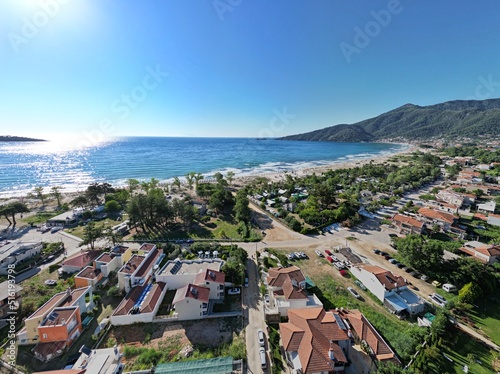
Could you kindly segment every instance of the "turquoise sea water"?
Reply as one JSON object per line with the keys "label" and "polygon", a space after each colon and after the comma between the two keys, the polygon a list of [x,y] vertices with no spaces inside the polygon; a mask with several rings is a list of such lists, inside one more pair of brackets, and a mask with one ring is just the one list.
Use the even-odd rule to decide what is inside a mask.
{"label": "turquoise sea water", "polygon": [[36,186],[50,187],[56,185],[67,191],[83,189],[90,183],[96,181],[105,181],[115,184],[123,184],[128,178],[149,179],[153,177],[163,181],[168,180],[176,176],[182,176],[191,171],[199,172],[209,177],[218,171],[224,173],[231,170],[237,175],[262,175],[266,173],[288,171],[340,162],[352,159],[370,158],[377,155],[393,153],[406,146],[397,144],[282,141],[271,139],[262,140],[243,138],[185,138],[153,137],[124,137],[100,143],[94,146],[73,146],[69,143],[44,142],[40,143],[0,143],[0,196],[20,195],[31,190]]}

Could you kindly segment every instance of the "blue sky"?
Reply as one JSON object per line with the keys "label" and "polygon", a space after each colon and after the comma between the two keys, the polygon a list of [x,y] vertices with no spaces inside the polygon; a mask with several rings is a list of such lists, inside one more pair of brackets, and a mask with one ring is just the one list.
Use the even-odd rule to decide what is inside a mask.
{"label": "blue sky", "polygon": [[500,35],[500,3],[495,0],[470,2],[439,2],[428,0],[353,1],[307,0],[218,0],[196,1],[178,0],[110,1],[88,0],[1,0],[0,12],[0,133],[6,134],[48,137],[68,133],[93,137],[131,135],[169,136],[280,136],[313,130],[340,123],[352,123],[372,117],[407,103],[426,105],[455,99],[500,97],[500,50],[497,46]]}

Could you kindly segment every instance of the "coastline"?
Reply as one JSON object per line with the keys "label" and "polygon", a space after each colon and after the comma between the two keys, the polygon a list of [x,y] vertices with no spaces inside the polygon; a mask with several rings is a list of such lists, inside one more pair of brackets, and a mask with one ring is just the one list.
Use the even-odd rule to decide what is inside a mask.
{"label": "coastline", "polygon": [[[301,177],[315,173],[320,174],[325,172],[331,170],[359,167],[371,162],[378,164],[386,162],[395,155],[406,154],[412,152],[419,147],[415,144],[395,143],[404,146],[400,149],[392,152],[385,152],[378,154],[356,155],[343,159],[332,161],[318,161],[322,165],[301,167],[296,165],[292,165],[288,168],[279,171],[259,172],[256,169],[252,174],[235,175],[232,185],[236,187],[242,187],[258,178],[263,177],[275,182],[285,179],[287,174],[296,177]],[[18,198],[27,198],[27,193],[25,189],[18,191],[0,191],[0,202]],[[77,188],[62,188],[61,192],[65,198],[76,196],[84,192],[84,188],[79,187]],[[217,171],[206,173],[205,182],[210,182],[214,179],[209,177]],[[160,180],[161,185],[171,184],[173,177],[165,180]],[[126,183],[112,183],[113,187],[123,187]],[[48,194],[51,187],[44,187],[44,192]],[[181,182],[185,183],[185,177],[179,176]],[[224,174],[228,171],[220,171]]]}

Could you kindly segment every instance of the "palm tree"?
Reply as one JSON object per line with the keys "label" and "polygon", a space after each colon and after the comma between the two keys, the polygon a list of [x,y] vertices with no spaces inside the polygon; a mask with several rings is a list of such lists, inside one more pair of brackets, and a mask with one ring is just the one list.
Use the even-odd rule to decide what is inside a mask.
{"label": "palm tree", "polygon": [[127,180],[127,185],[130,193],[131,193],[137,189],[137,188],[140,184],[140,182],[136,179],[135,179],[132,178]]}
{"label": "palm tree", "polygon": [[229,185],[231,185],[233,180],[234,180],[235,173],[232,171],[228,171],[230,172],[227,172],[226,176],[227,182],[228,180]]}
{"label": "palm tree", "polygon": [[194,172],[190,172],[185,175],[188,185],[189,189],[192,190],[195,178],[196,173]]}
{"label": "palm tree", "polygon": [[172,183],[172,186],[176,186],[180,191],[181,187],[181,183],[179,177],[175,176],[177,177],[174,177],[174,179]]}
{"label": "palm tree", "polygon": [[59,208],[61,205],[61,197],[60,188],[62,187],[57,186],[53,186],[51,189],[51,195],[57,200],[57,204]]}
{"label": "palm tree", "polygon": [[201,173],[196,173],[193,178],[194,178],[195,182],[195,189],[199,188],[198,187],[199,181],[203,180],[204,178],[203,174]]}
{"label": "palm tree", "polygon": [[36,186],[33,191],[36,198],[40,200],[42,204],[42,206],[44,206],[45,196],[43,193],[43,187],[41,186]]}

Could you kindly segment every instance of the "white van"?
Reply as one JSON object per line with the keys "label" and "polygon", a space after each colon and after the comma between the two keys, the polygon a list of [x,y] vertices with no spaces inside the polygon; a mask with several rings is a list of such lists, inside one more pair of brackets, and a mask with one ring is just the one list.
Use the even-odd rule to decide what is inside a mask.
{"label": "white van", "polygon": [[455,292],[457,291],[457,287],[455,285],[449,284],[443,284],[442,288],[447,292]]}
{"label": "white van", "polygon": [[261,363],[261,367],[262,369],[266,369],[267,368],[266,353],[264,346],[259,349],[259,354]]}

